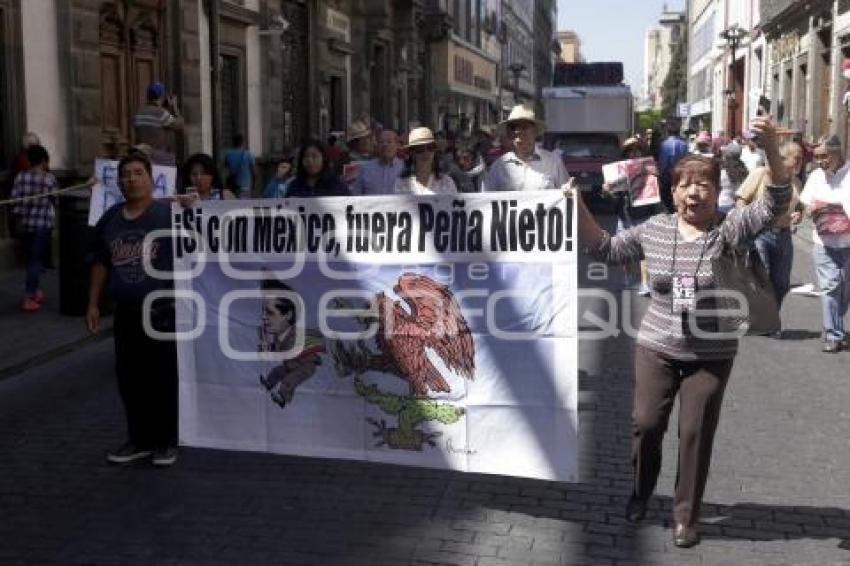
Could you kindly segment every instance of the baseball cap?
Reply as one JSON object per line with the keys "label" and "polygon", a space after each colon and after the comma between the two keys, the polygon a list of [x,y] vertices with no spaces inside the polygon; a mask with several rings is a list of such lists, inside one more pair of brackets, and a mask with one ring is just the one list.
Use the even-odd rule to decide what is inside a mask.
{"label": "baseball cap", "polygon": [[147,98],[150,99],[160,98],[164,97],[166,93],[166,89],[164,84],[160,82],[153,82],[148,85],[147,90]]}

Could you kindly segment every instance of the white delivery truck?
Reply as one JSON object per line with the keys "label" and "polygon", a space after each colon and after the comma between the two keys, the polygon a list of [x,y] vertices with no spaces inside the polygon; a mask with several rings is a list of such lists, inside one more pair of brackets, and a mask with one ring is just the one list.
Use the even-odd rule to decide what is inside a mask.
{"label": "white delivery truck", "polygon": [[543,89],[545,116],[547,126],[543,146],[560,154],[570,175],[576,178],[587,202],[594,208],[611,208],[614,204],[602,195],[602,165],[621,159],[621,144],[632,134],[634,117],[633,100],[630,87],[622,83],[622,65],[618,63],[589,63],[561,64],[555,66],[555,85]]}

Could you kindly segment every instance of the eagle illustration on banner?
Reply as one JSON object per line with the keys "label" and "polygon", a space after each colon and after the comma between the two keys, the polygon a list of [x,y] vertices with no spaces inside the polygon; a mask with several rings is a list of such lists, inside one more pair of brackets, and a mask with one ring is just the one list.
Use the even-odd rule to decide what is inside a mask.
{"label": "eagle illustration on banner", "polygon": [[[305,329],[305,348],[298,356],[284,362],[259,379],[281,409],[292,400],[297,386],[311,377],[322,364],[322,355],[331,355],[335,371],[339,377],[353,376],[353,384],[357,394],[389,416],[397,417],[397,425],[388,425],[385,419],[367,419],[376,429],[374,436],[379,439],[376,446],[421,451],[426,443],[433,447],[441,432],[426,432],[417,427],[423,423],[435,421],[445,425],[457,423],[465,413],[464,408],[430,398],[429,393],[450,393],[451,385],[433,360],[435,356],[441,360],[446,369],[468,380],[473,380],[475,349],[472,334],[455,297],[448,287],[424,275],[404,272],[392,289],[401,300],[394,300],[381,291],[375,296],[372,307],[374,315],[358,319],[364,327],[374,323],[378,324],[374,350],[364,339],[348,342],[326,340],[315,330]],[[261,351],[283,351],[294,342],[295,306],[286,298],[270,297],[264,300],[263,317],[260,333]],[[410,391],[404,395],[381,391],[376,384],[366,385],[361,376],[370,371],[394,376],[406,382]],[[272,279],[263,281],[263,290],[291,290],[286,284]],[[338,306],[346,307],[345,301],[338,301]]]}

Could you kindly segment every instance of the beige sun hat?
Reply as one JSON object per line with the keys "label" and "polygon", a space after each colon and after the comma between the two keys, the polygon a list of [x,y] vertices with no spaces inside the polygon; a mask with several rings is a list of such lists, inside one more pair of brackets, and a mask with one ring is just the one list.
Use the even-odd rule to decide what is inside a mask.
{"label": "beige sun hat", "polygon": [[513,107],[507,119],[499,124],[500,130],[504,131],[510,124],[523,121],[533,123],[537,129],[537,134],[539,135],[544,133],[546,128],[545,122],[536,118],[534,110],[525,104],[521,104]]}
{"label": "beige sun hat", "polygon": [[359,139],[370,136],[372,132],[368,125],[361,120],[355,120],[349,127],[347,133],[346,140],[350,142]]}
{"label": "beige sun hat", "polygon": [[436,141],[433,133],[428,127],[417,127],[410,131],[407,144],[404,148],[409,148],[418,146],[435,145]]}
{"label": "beige sun hat", "polygon": [[622,145],[622,149],[625,150],[635,146],[640,146],[640,141],[635,137],[630,137],[624,141]]}

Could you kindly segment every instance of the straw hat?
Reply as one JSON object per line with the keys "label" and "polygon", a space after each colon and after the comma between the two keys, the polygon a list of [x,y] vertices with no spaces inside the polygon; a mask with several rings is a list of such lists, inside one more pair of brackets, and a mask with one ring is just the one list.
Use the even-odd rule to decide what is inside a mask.
{"label": "straw hat", "polygon": [[349,127],[346,140],[350,142],[352,141],[370,136],[372,132],[368,125],[360,120],[355,120]]}
{"label": "straw hat", "polygon": [[623,142],[622,149],[626,150],[632,147],[640,145],[640,141],[635,137],[630,137]]}
{"label": "straw hat", "polygon": [[408,143],[403,147],[408,148],[419,146],[435,145],[436,141],[433,133],[428,127],[418,127],[410,131],[408,138]]}
{"label": "straw hat", "polygon": [[513,107],[507,119],[500,123],[499,127],[503,130],[513,123],[520,122],[530,122],[534,124],[537,129],[537,134],[542,134],[546,128],[545,122],[537,119],[533,109],[523,104]]}

